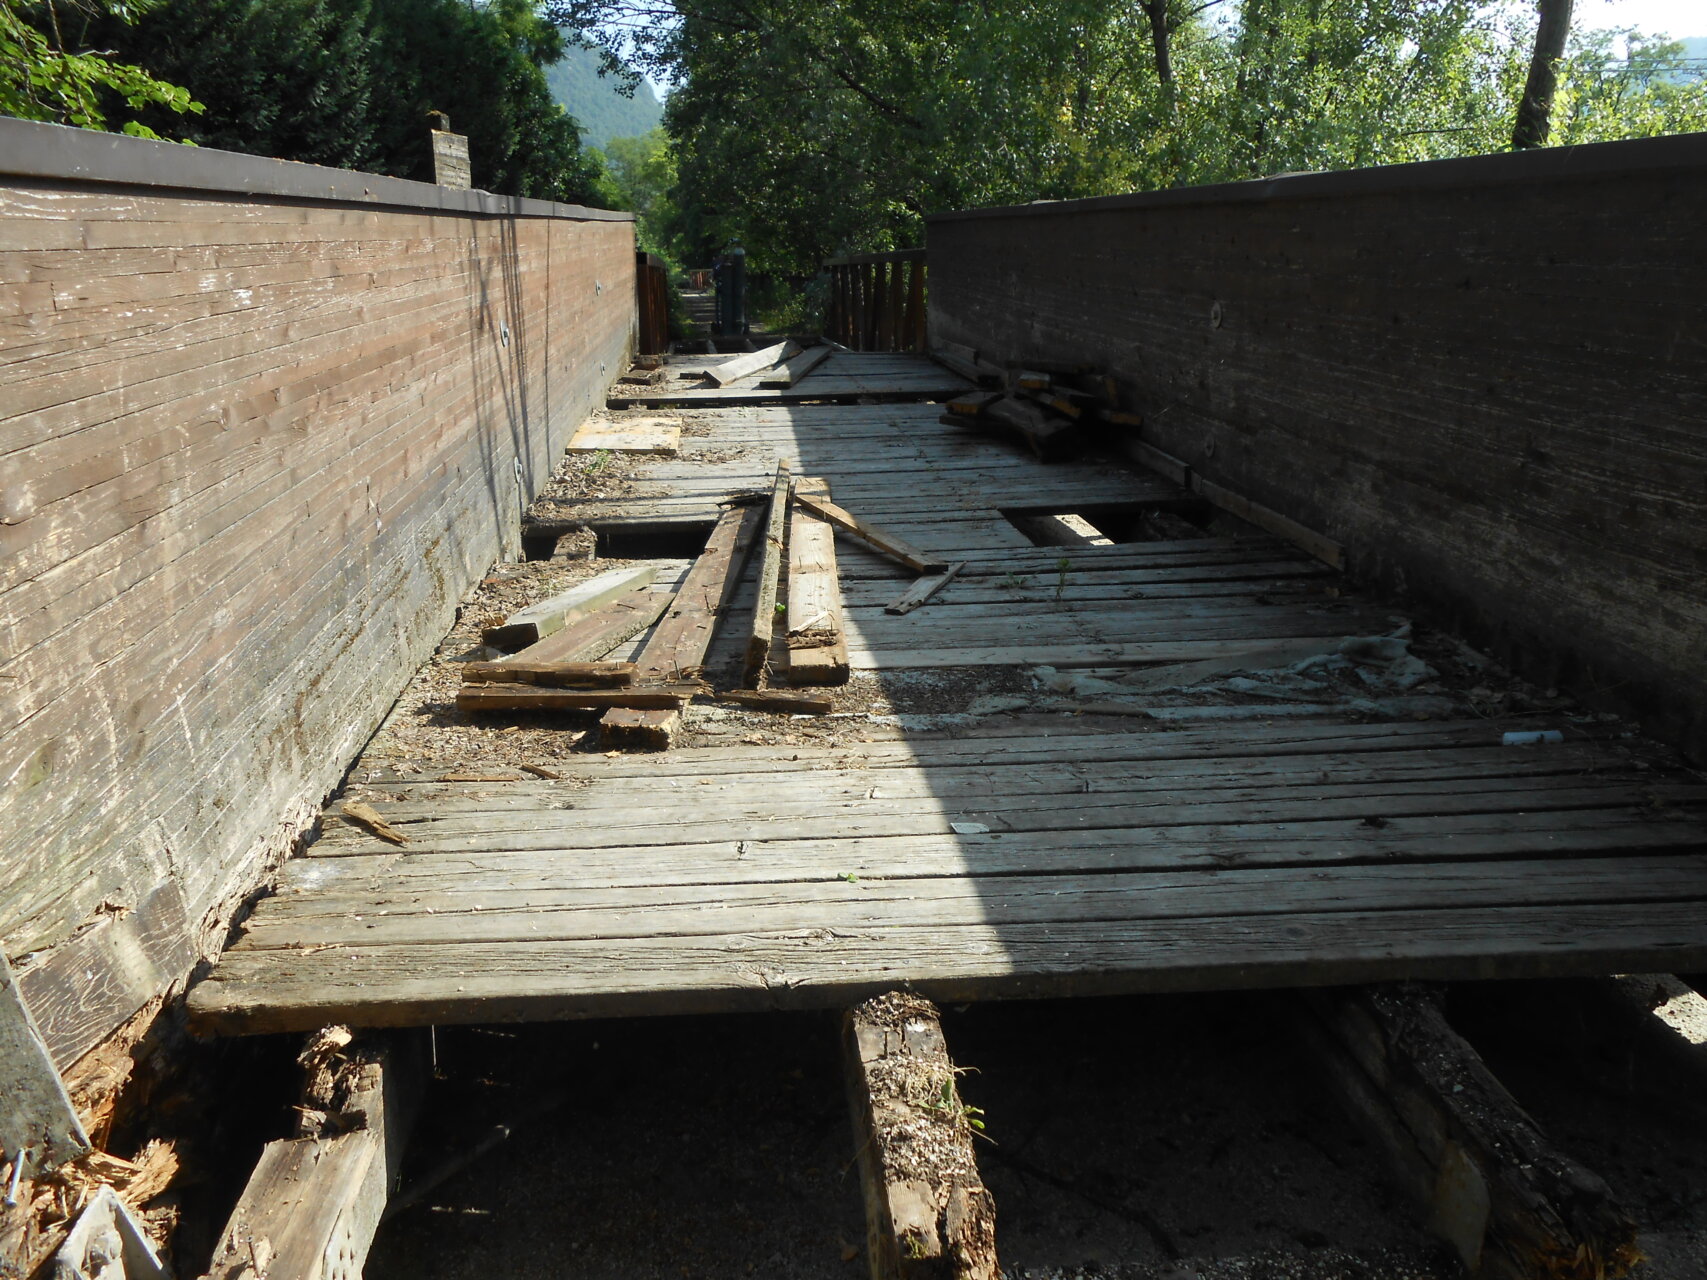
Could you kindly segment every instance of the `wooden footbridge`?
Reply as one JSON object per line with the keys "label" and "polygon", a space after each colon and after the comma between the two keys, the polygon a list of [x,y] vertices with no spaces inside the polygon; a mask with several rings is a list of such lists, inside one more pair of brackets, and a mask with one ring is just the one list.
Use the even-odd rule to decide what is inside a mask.
{"label": "wooden footbridge", "polygon": [[[1214,698],[1191,707],[1083,706],[1071,714],[964,713],[939,724],[839,716],[834,741],[687,746],[661,754],[586,753],[552,779],[501,770],[473,781],[387,775],[362,792],[407,844],[394,843],[330,810],[323,835],[289,863],[190,1002],[199,1028],[234,1032],[842,1005],[902,985],[938,1000],[1707,968],[1707,786],[1662,769],[1582,718],[1493,718],[1406,702],[1217,705]],[[711,528],[732,497],[769,485],[778,463],[824,481],[834,502],[960,572],[928,605],[898,616],[885,610],[913,575],[854,540],[840,541],[831,568],[851,670],[887,681],[1018,665],[1106,675],[1333,650],[1347,637],[1391,635],[1406,620],[1348,590],[1330,566],[1256,527],[1231,535],[1036,546],[1035,521],[1092,519],[1115,531],[1147,510],[1187,509],[1200,498],[1161,474],[1104,459],[1044,465],[1015,446],[940,423],[940,404],[966,385],[919,356],[838,354],[790,391],[653,389],[619,403],[691,407],[694,425],[677,456],[643,462],[621,496],[535,509],[553,520],[603,530]],[[761,567],[755,555],[718,625],[742,636]]]}

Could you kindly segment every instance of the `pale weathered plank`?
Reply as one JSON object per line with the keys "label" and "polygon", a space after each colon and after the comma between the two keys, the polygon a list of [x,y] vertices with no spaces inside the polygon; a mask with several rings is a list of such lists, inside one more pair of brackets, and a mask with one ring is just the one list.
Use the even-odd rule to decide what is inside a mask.
{"label": "pale weathered plank", "polygon": [[12,1164],[22,1162],[24,1176],[31,1179],[89,1150],[90,1142],[4,957],[0,955],[0,1075],[7,1083],[0,1095],[0,1149],[10,1177]]}
{"label": "pale weathered plank", "polygon": [[566,447],[568,453],[589,453],[602,452],[673,456],[679,452],[681,436],[681,419],[666,417],[590,419],[578,428]]}
{"label": "pale weathered plank", "polygon": [[1707,968],[1707,931],[1698,902],[1664,902],[1281,915],[1146,922],[953,927],[912,932],[900,948],[893,937],[812,929],[781,936],[731,935],[689,939],[481,943],[449,949],[431,946],[337,948],[314,952],[233,952],[189,995],[192,1024],[205,1031],[245,1033],[309,1028],[333,1019],[366,1025],[678,1014],[719,1010],[840,1007],[893,986],[899,979],[934,1001],[1316,985],[1397,979],[1493,979],[1636,971],[1663,952],[1681,969]]}

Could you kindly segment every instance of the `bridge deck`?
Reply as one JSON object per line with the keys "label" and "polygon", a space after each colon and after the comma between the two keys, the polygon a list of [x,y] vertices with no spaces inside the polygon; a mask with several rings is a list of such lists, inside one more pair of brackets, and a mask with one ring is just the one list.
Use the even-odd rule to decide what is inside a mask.
{"label": "bridge deck", "polygon": [[[1311,706],[1221,694],[1140,700],[1092,697],[1064,715],[1048,694],[937,719],[849,717],[654,755],[579,754],[557,779],[454,781],[384,775],[363,793],[411,842],[401,849],[330,817],[325,835],[281,870],[277,886],[190,1000],[199,1026],[229,1032],[304,1029],[335,1021],[387,1025],[835,1005],[905,983],[939,999],[1707,968],[1707,790],[1637,745],[1567,718],[1484,719],[1452,692]],[[1392,612],[1340,593],[1336,575],[1269,538],[1182,538],[1067,549],[1033,546],[1006,516],[1182,502],[1170,482],[1105,461],[1043,467],[1015,450],[938,425],[936,405],[695,407],[680,459],[645,462],[623,496],[564,509],[592,521],[701,520],[728,494],[762,484],[780,457],[828,483],[838,504],[968,568],[934,602],[903,617],[883,612],[909,575],[844,543],[837,545],[852,665],[881,686],[1024,663],[1073,670],[1220,659],[1393,631]],[[1567,741],[1530,748],[1502,745],[1502,731],[1559,726]]]}

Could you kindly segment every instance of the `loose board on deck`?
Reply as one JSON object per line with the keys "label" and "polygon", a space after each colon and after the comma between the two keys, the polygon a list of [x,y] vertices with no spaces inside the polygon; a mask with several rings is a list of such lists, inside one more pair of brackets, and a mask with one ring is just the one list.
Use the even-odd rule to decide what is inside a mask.
{"label": "loose board on deck", "polygon": [[566,448],[570,454],[600,451],[675,456],[680,448],[681,419],[667,417],[648,417],[622,420],[588,420],[579,427]]}

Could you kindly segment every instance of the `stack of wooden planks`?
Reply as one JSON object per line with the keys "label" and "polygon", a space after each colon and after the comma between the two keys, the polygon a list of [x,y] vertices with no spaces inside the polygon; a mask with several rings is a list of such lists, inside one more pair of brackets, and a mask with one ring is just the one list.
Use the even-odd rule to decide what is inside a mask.
{"label": "stack of wooden planks", "polygon": [[1121,408],[1116,381],[1085,364],[1045,363],[1003,369],[984,359],[972,348],[947,343],[932,352],[933,359],[990,390],[962,394],[948,401],[941,421],[948,425],[1006,435],[1023,442],[1039,459],[1047,461],[1062,457],[1082,442],[1080,428],[1091,422],[1133,427],[1142,425],[1142,416]]}

